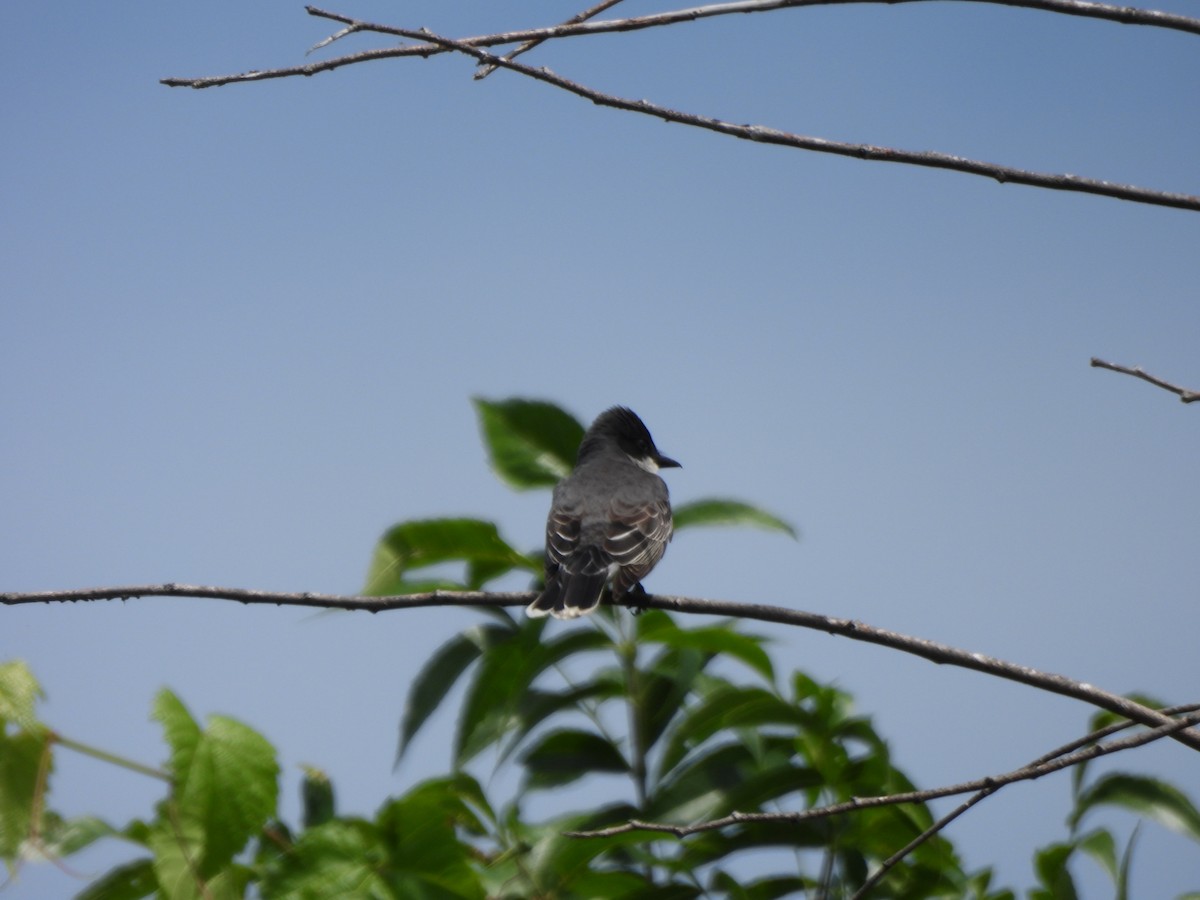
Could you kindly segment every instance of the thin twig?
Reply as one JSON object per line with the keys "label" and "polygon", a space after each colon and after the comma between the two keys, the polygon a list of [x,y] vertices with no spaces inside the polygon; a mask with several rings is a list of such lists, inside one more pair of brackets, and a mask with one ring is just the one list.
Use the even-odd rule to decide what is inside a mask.
{"label": "thin twig", "polygon": [[[924,0],[750,0],[746,2],[724,3],[637,17],[520,30],[462,38],[460,43],[479,47],[630,31],[664,26],[721,15],[773,11],[781,8],[849,3],[928,2]],[[415,56],[425,57],[451,51],[448,47],[423,42],[418,44],[363,51],[308,65],[196,78],[173,77],[161,79],[160,83],[170,87],[211,88],[229,84],[299,76],[310,76],[347,65],[376,60]],[[967,2],[996,3],[1065,14],[1100,18],[1125,24],[1140,24],[1200,34],[1200,19],[1162,12],[1070,0],[963,0]],[[352,26],[353,30],[405,37],[411,30],[368,22],[307,5],[307,14]],[[344,28],[337,37],[351,32]]]}
{"label": "thin twig", "polygon": [[1181,401],[1185,403],[1200,401],[1200,392],[1193,391],[1170,383],[1149,374],[1139,367],[1127,367],[1109,362],[1093,357],[1090,361],[1091,366],[1106,369],[1138,378],[1178,395]]}
{"label": "thin twig", "polygon": [[[1150,727],[1174,724],[1174,720],[1151,708],[1083,682],[928,640],[882,629],[855,620],[836,618],[784,607],[665,595],[645,595],[624,605],[693,614],[714,615],[802,627],[894,649],[941,664],[965,668],[1082,701]],[[416,594],[379,597],[274,592],[168,583],[164,584],[31,593],[13,592],[0,593],[0,605],[121,599],[151,596],[189,597],[233,600],[246,604],[268,604],[372,611],[438,606],[525,606],[535,598],[534,592],[437,591]],[[1186,730],[1172,737],[1193,749],[1200,750],[1200,733]]]}
{"label": "thin twig", "polygon": [[[1043,173],[931,151],[909,151],[880,146],[836,141],[792,133],[757,125],[738,125],[710,117],[677,111],[644,100],[633,100],[603,93],[558,75],[544,68],[534,68],[492,54],[472,44],[435,35],[426,29],[414,30],[386,26],[387,33],[419,40],[471,56],[483,64],[501,66],[583,97],[598,105],[639,113],[752,141],[869,160],[899,163],[957,171],[992,178],[1002,183],[1010,182],[1048,189],[1088,193],[1141,203],[1200,211],[1200,196],[1160,191],[1066,174]],[[174,86],[189,84],[193,87],[211,86],[212,80],[188,82],[168,79],[162,83]],[[255,78],[284,77],[285,72],[280,71],[255,73]],[[311,12],[349,23],[354,21],[310,8]],[[358,54],[356,59],[342,58],[340,64],[365,60],[366,54]],[[305,67],[305,74],[312,74],[312,67]],[[235,75],[222,81],[238,80]],[[422,47],[405,49],[414,52]],[[376,27],[363,24],[364,29]]]}
{"label": "thin twig", "polygon": [[[623,0],[601,0],[603,1],[569,19],[561,24],[566,25],[571,25],[580,23],[593,18],[600,13],[620,3]],[[502,58],[510,60],[535,48],[547,39],[539,38],[526,41]],[[482,80],[495,71],[498,67],[490,63],[479,67],[473,76],[474,80]]]}
{"label": "thin twig", "polygon": [[1004,774],[938,788],[871,797],[856,798],[840,803],[792,813],[732,813],[727,816],[690,825],[633,820],[607,828],[581,832],[566,832],[569,837],[607,837],[637,831],[666,833],[681,837],[751,822],[784,822],[795,823],[831,817],[863,809],[902,804],[923,803],[943,797],[972,792],[996,789],[1015,782],[1035,779],[1103,756],[1140,746],[1168,736],[1174,736],[1200,722],[1200,711],[1174,719],[1167,717],[1167,723],[1121,740],[1096,745],[1034,765],[1025,766]]}
{"label": "thin twig", "polygon": [[[968,810],[1000,789],[1003,785],[998,784],[983,789],[936,822],[902,848],[886,859],[849,900],[861,900],[867,896],[869,891],[885,877],[887,873],[922,844],[942,831],[952,822]],[[1119,731],[1132,727],[1134,723],[1125,721],[1112,724],[1068,743],[1046,754],[1029,764],[1030,768],[1042,765]],[[1200,708],[1200,704],[1186,704],[1160,709],[1164,715],[1176,716],[1193,713]]]}

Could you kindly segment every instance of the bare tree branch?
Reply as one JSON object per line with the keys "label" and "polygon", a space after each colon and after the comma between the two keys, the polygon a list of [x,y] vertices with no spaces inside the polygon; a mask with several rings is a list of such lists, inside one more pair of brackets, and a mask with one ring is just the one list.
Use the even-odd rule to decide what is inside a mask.
{"label": "bare tree branch", "polygon": [[[599,105],[647,115],[752,141],[863,159],[951,170],[1047,189],[1088,193],[1148,204],[1200,211],[1200,197],[1151,189],[1065,174],[1042,173],[931,151],[912,151],[805,136],[760,125],[738,125],[710,117],[677,111],[645,100],[634,100],[607,94],[572,81],[543,68],[534,68],[479,49],[486,43],[498,43],[497,36],[460,41],[441,37],[425,29],[415,30],[365,23],[308,6],[309,13],[334,20],[361,30],[375,30],[420,41],[471,56],[484,66],[503,67],[583,97]],[[173,86],[207,87],[239,80],[259,80],[298,74],[310,75],[320,70],[319,65],[207,79],[164,79],[162,83]],[[327,62],[326,68],[390,56],[427,55],[435,51],[420,45],[386,51],[369,51]],[[594,27],[600,23],[585,23],[546,30],[545,38],[556,30]]]}
{"label": "bare tree branch", "polygon": [[[774,11],[781,8],[849,3],[887,3],[928,2],[924,0],[745,0],[622,19],[582,22],[462,38],[459,43],[480,47],[631,31],[677,24],[720,15]],[[381,59],[415,56],[425,57],[451,51],[450,47],[424,42],[418,44],[363,51],[308,65],[200,78],[164,78],[159,81],[166,86],[202,89],[234,83],[313,75],[351,64]],[[1200,34],[1200,19],[1163,12],[1072,0],[965,0],[969,2],[992,3],[1102,19],[1129,24],[1141,24]],[[402,37],[410,36],[412,30],[364,21],[309,5],[305,11],[312,16],[342,23],[348,27],[319,43],[313,49],[324,46],[351,33],[369,32]]]}
{"label": "bare tree branch", "polygon": [[688,825],[633,820],[608,828],[582,832],[566,832],[570,837],[606,837],[637,831],[668,833],[680,837],[751,822],[799,822],[830,817],[868,808],[922,802],[969,792],[993,792],[1004,786],[1018,781],[1031,780],[1096,758],[1143,745],[1176,734],[1200,722],[1200,712],[1194,712],[1174,719],[1168,717],[1168,723],[1126,738],[1104,744],[1096,744],[1088,748],[1022,767],[1004,774],[938,788],[872,797],[856,798],[840,803],[792,813],[733,813],[722,818]]}
{"label": "bare tree branch", "polygon": [[[592,18],[623,1],[621,0],[603,0],[600,3],[582,12],[563,23],[565,25],[579,24]],[[504,56],[505,59],[510,60],[536,47],[544,42],[545,38],[528,40]],[[480,67],[473,76],[475,80],[481,80],[495,71],[498,67],[494,65],[488,64]]]}
{"label": "bare tree branch", "polygon": [[[928,2],[928,0],[737,0],[627,18],[602,20],[583,25],[589,18],[620,1],[609,0],[560,25],[509,33],[506,40],[482,42],[469,37],[462,42],[479,46],[525,41],[539,42],[556,38],[630,31],[660,27],[725,15],[768,12],[791,8],[836,5]],[[962,0],[962,2],[1009,6],[1053,13],[1100,19],[1117,23],[1157,27],[1200,35],[1200,19],[1162,11],[1118,6],[1085,0]],[[358,30],[397,35],[399,31],[391,26],[367,23],[310,5],[305,10],[311,15],[349,24],[353,22]]]}
{"label": "bare tree branch", "polygon": [[[811,629],[883,646],[927,659],[934,663],[962,667],[1081,701],[1151,727],[1174,725],[1174,720],[1154,709],[1083,682],[924,639],[877,628],[861,622],[775,606],[664,595],[648,595],[621,604],[636,608],[656,608],[680,613],[714,615],[769,622]],[[532,592],[437,591],[418,594],[380,597],[274,592],[168,583],[162,584],[29,593],[13,592],[0,593],[0,605],[118,599],[153,596],[186,597],[234,600],[246,604],[268,604],[372,611],[438,606],[525,606],[536,597]],[[1200,751],[1200,732],[1188,730],[1172,735],[1179,742]]]}
{"label": "bare tree branch", "polygon": [[[918,847],[941,831],[969,809],[1004,786],[997,784],[982,789],[954,810],[943,817],[882,863],[877,871],[870,876],[849,900],[860,900],[868,895],[869,891],[885,877],[887,873]],[[1119,731],[1132,727],[1134,723],[1127,721],[1112,724],[1053,750],[1029,764],[1027,768],[1034,769]],[[1187,704],[1160,709],[1163,714],[1173,716],[1196,713],[1200,708],[1200,704]],[[1109,745],[1109,752],[1126,748]],[[1200,716],[1192,715],[1192,721],[1200,721]]]}
{"label": "bare tree branch", "polygon": [[1178,395],[1181,401],[1185,403],[1200,401],[1200,392],[1189,390],[1170,383],[1149,374],[1139,367],[1127,367],[1109,362],[1093,357],[1090,361],[1091,367],[1097,367],[1136,377]]}

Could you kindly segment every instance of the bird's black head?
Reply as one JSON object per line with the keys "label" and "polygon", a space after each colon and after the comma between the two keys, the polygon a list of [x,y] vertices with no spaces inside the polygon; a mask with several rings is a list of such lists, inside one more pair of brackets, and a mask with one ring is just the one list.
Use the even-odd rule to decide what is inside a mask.
{"label": "bird's black head", "polygon": [[680,463],[660,453],[644,423],[633,411],[625,407],[616,406],[607,410],[598,417],[585,434],[579,450],[578,461],[582,462],[590,455],[603,447],[615,445],[641,467],[653,472],[665,467],[680,467]]}

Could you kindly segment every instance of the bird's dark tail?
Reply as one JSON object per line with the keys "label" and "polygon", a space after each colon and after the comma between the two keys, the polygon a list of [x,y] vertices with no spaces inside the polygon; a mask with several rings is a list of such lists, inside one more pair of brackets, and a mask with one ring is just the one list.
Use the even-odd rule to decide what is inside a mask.
{"label": "bird's dark tail", "polygon": [[608,577],[609,560],[599,548],[585,548],[548,578],[546,588],[526,609],[526,614],[533,618],[549,615],[561,619],[572,619],[592,612],[599,605]]}

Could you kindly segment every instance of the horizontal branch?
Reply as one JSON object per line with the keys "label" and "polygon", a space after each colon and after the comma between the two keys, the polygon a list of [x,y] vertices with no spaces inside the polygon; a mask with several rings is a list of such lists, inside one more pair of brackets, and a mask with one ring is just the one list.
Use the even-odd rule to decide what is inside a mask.
{"label": "horizontal branch", "polygon": [[868,808],[926,802],[944,797],[973,792],[992,792],[1004,786],[1020,781],[1030,780],[1107,755],[1140,746],[1176,734],[1182,730],[1200,723],[1200,713],[1193,712],[1174,719],[1168,717],[1168,723],[1126,738],[1085,748],[1050,760],[1028,765],[1006,773],[938,788],[871,797],[855,798],[841,803],[790,813],[733,813],[725,817],[688,825],[634,820],[607,828],[581,832],[566,832],[569,837],[606,837],[637,831],[667,833],[680,837],[746,823],[765,822],[784,822],[795,823],[840,815]]}
{"label": "horizontal branch", "polygon": [[[896,3],[925,2],[929,0],[746,0],[742,2],[715,4],[642,16],[596,21],[587,21],[461,38],[459,43],[480,48],[515,43],[543,42],[555,39],[625,32],[672,25],[722,15],[764,12],[793,7],[857,3]],[[360,62],[411,56],[427,57],[451,51],[449,47],[423,41],[419,44],[362,51],[307,65],[199,78],[168,77],[159,81],[166,86],[202,89],[237,83],[300,76],[310,76]],[[1120,23],[1155,26],[1200,35],[1200,19],[1165,12],[1076,0],[963,0],[967,2],[990,3],[1107,20]],[[409,38],[411,30],[361,20],[311,6],[306,7],[307,14],[348,25],[334,37],[366,32]],[[324,46],[333,41],[326,40],[316,46]]]}
{"label": "horizontal branch", "polygon": [[[1158,711],[1121,696],[1069,678],[916,637],[877,628],[860,622],[775,606],[664,595],[646,595],[623,605],[692,614],[703,614],[762,621],[811,629],[883,646],[927,659],[934,663],[962,667],[1079,700],[1151,727],[1171,725],[1176,721]],[[526,606],[537,596],[532,592],[436,591],[417,594],[380,597],[274,592],[168,583],[163,584],[30,593],[12,592],[0,593],[0,605],[121,599],[154,596],[224,599],[244,603],[374,611],[437,606]],[[1171,736],[1189,747],[1200,750],[1200,733],[1188,730]]]}
{"label": "horizontal branch", "polygon": [[1097,367],[1132,376],[1176,394],[1185,403],[1200,401],[1200,392],[1189,390],[1165,381],[1147,373],[1139,367],[1128,367],[1112,363],[1093,357],[1090,361],[1091,367]]}

